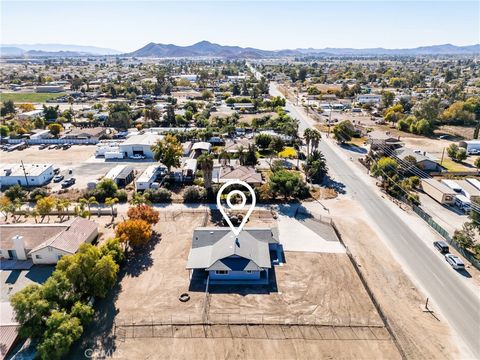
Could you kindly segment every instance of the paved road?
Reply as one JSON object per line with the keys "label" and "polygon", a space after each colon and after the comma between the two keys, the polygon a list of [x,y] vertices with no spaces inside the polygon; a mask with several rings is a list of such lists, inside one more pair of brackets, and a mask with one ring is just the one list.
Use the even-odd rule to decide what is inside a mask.
{"label": "paved road", "polygon": [[[355,198],[361,204],[368,215],[377,222],[379,228],[385,235],[385,239],[407,266],[418,282],[430,297],[432,302],[441,312],[469,349],[475,358],[480,358],[480,296],[459,279],[459,274],[445,264],[443,259],[439,257],[417,235],[413,229],[409,228],[372,188],[367,185],[352,169],[353,164],[337,154],[338,148],[326,141],[322,141],[319,147],[326,157],[329,166],[336,175],[335,180],[341,182],[346,186],[345,190],[349,193],[355,194]],[[314,122],[297,109],[291,102],[287,101],[286,109],[290,111],[290,115],[300,121],[299,128],[301,133]],[[276,96],[281,95],[274,83],[270,86],[270,94]]]}

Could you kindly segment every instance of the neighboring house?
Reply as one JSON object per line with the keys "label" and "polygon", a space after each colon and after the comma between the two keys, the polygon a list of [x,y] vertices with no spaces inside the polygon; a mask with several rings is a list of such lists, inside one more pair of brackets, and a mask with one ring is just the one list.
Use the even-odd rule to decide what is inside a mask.
{"label": "neighboring house", "polygon": [[442,167],[432,158],[425,152],[421,152],[412,150],[408,148],[403,147],[395,150],[396,157],[404,161],[406,157],[411,157],[415,158],[417,167],[423,170],[430,171],[441,171]]}
{"label": "neighboring house", "polygon": [[361,95],[357,95],[357,99],[355,100],[359,103],[364,104],[370,103],[371,104],[376,104],[380,103],[382,97],[381,95],[371,94],[359,94]]}
{"label": "neighboring house", "polygon": [[224,151],[230,153],[237,153],[240,147],[242,147],[246,150],[250,144],[254,144],[254,142],[252,139],[244,138],[237,138],[232,140],[228,138],[225,142]]}
{"label": "neighboring house", "polygon": [[4,224],[0,225],[0,258],[14,260],[31,260],[35,264],[55,264],[62,256],[67,255],[74,254],[83,243],[91,243],[98,235],[98,226],[95,222],[79,217],[73,219],[64,223],[46,224]]}
{"label": "neighboring house", "polygon": [[134,169],[132,166],[122,165],[117,165],[108,172],[105,176],[106,179],[110,179],[114,181],[119,187],[124,187],[134,180],[135,175],[134,173]]}
{"label": "neighboring house", "polygon": [[16,185],[27,186],[41,186],[49,182],[54,177],[53,164],[7,164],[0,166],[0,187]]}
{"label": "neighboring house", "polygon": [[[192,246],[189,254],[186,268],[190,270],[204,271],[208,273],[210,283],[224,284],[245,283],[268,284],[269,280],[269,272],[273,263],[282,259],[282,249],[279,243],[277,229],[255,228],[243,229],[237,237],[229,228],[196,228],[193,233]],[[276,259],[271,259],[270,253],[276,254]]]}
{"label": "neighboring house", "polygon": [[473,150],[480,151],[480,140],[476,139],[472,140],[460,141],[458,145],[458,146],[466,149],[467,153],[469,153]]}
{"label": "neighboring house", "polygon": [[214,183],[223,183],[227,182],[231,180],[240,180],[252,185],[259,185],[263,183],[261,174],[256,171],[254,167],[245,166],[237,165],[239,166],[225,165],[223,166],[217,166],[213,168],[212,175],[212,179]]}
{"label": "neighboring house", "polygon": [[157,141],[162,139],[164,136],[151,132],[147,132],[140,134],[136,134],[128,137],[124,142],[119,145],[120,150],[126,158],[130,157],[134,155],[141,155],[147,158],[153,159],[154,155],[151,148]]}
{"label": "neighboring house", "polygon": [[210,153],[210,151],[212,146],[213,145],[208,142],[196,142],[192,145],[190,153],[190,157],[195,159],[199,157],[201,155],[206,153],[206,154]]}
{"label": "neighboring house", "polygon": [[367,134],[368,138],[366,143],[371,145],[371,150],[375,151],[380,148],[380,149],[386,146],[392,149],[395,149],[403,146],[403,143],[401,142],[399,137],[392,136],[389,132],[377,131],[373,131]]}
{"label": "neighboring house", "polygon": [[41,109],[39,110],[34,110],[26,112],[24,112],[18,115],[18,118],[21,120],[27,120],[32,119],[38,117],[42,117],[44,113],[45,112]]}
{"label": "neighboring house", "polygon": [[62,139],[80,140],[89,140],[89,143],[94,144],[98,143],[100,139],[107,133],[107,129],[102,127],[95,127],[93,128],[75,128],[62,136]]}

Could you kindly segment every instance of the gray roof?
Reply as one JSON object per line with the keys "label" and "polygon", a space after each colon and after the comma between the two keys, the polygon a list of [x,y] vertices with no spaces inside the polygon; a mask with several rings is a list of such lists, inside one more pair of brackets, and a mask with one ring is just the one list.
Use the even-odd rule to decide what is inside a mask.
{"label": "gray roof", "polygon": [[435,162],[434,160],[430,158],[423,154],[416,152],[411,149],[403,147],[396,150],[395,151],[396,156],[401,159],[403,160],[408,156],[413,156],[416,160],[417,162],[428,161]]}
{"label": "gray roof", "polygon": [[[194,230],[192,241],[192,247],[189,254],[187,264],[187,269],[226,270],[258,270],[271,267],[269,248],[269,243],[278,243],[278,234],[276,229],[262,229],[256,228],[244,229],[237,238],[229,228],[198,228]],[[247,260],[242,262],[241,258]],[[236,258],[238,261],[231,261]]]}

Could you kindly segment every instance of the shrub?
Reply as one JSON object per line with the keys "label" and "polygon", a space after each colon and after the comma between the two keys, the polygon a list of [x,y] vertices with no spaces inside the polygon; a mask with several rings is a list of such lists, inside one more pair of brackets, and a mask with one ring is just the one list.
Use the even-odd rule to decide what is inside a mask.
{"label": "shrub", "polygon": [[164,188],[160,188],[158,189],[154,189],[146,190],[144,193],[145,198],[152,203],[156,203],[171,202],[171,195],[172,197],[171,191],[168,190]]}
{"label": "shrub", "polygon": [[127,190],[122,189],[120,190],[119,190],[115,193],[114,197],[116,197],[120,203],[124,203],[128,201],[128,195],[126,191]]}
{"label": "shrub", "polygon": [[192,203],[199,202],[204,199],[206,194],[205,193],[204,189],[201,188],[197,186],[190,186],[186,188],[184,192],[183,197],[185,203]]}
{"label": "shrub", "polygon": [[152,235],[152,232],[150,224],[143,220],[130,219],[123,222],[118,225],[116,231],[116,237],[122,242],[126,243],[130,247],[137,247],[146,244],[150,239]]}
{"label": "shrub", "polygon": [[29,200],[33,202],[35,202],[39,200],[41,198],[47,197],[49,194],[48,190],[44,188],[36,188],[30,192],[29,195]]}
{"label": "shrub", "polygon": [[152,207],[145,204],[140,204],[136,206],[129,208],[128,212],[127,214],[130,219],[140,219],[145,221],[152,225],[157,223],[159,220],[159,212],[153,209]]}

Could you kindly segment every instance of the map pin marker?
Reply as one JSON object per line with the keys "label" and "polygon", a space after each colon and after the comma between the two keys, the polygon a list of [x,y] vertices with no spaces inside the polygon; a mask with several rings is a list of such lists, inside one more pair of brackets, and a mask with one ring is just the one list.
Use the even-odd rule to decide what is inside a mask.
{"label": "map pin marker", "polygon": [[[217,207],[226,221],[233,233],[237,236],[239,235],[247,221],[249,217],[253,211],[256,203],[256,197],[253,189],[250,185],[243,181],[239,180],[230,180],[224,184],[220,189],[217,194]],[[232,223],[221,202],[221,197],[224,190],[228,187],[234,185],[241,185],[247,188],[251,195],[252,199],[252,203],[241,223],[237,228]],[[240,210],[244,208],[246,204],[246,196],[242,191],[238,190],[233,190],[227,194],[226,200],[228,207],[232,210]],[[235,205],[231,203],[231,199],[233,195],[239,195],[242,199],[241,204]]]}

